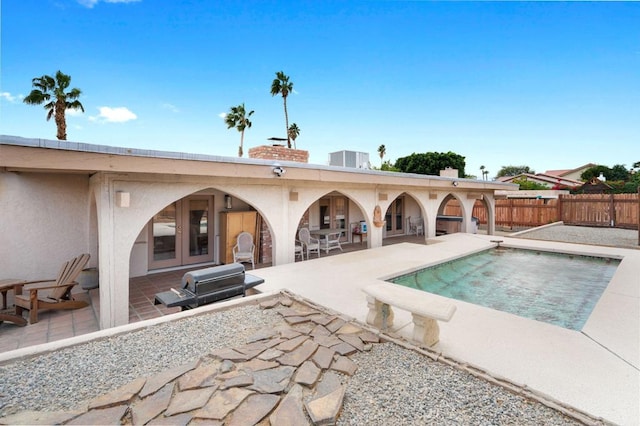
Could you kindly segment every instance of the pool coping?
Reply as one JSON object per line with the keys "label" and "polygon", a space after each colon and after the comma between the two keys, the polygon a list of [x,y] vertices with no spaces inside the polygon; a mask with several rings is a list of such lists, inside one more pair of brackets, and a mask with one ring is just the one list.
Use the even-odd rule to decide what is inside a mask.
{"label": "pool coping", "polygon": [[[367,305],[362,288],[388,278],[496,246],[491,240],[500,240],[506,246],[622,259],[613,278],[581,331],[575,331],[451,299],[458,309],[450,322],[440,324],[440,341],[433,349],[445,356],[544,395],[599,418],[619,424],[638,424],[640,420],[640,371],[640,271],[640,251],[609,247],[460,233],[436,238],[425,245],[406,243],[257,270],[255,274],[266,280],[257,289],[261,291],[287,290],[360,321],[366,321]],[[409,313],[396,310],[396,334],[408,339],[411,335],[411,319]]]}

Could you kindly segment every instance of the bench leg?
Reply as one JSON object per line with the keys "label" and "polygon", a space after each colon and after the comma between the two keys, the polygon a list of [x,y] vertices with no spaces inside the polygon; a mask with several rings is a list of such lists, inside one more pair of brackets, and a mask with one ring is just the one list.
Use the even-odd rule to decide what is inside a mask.
{"label": "bench leg", "polygon": [[377,300],[371,296],[367,296],[367,301],[369,310],[366,323],[384,331],[388,330],[393,325],[394,315],[390,305],[384,303]]}
{"label": "bench leg", "polygon": [[414,326],[413,333],[413,340],[419,343],[425,344],[427,346],[432,346],[439,342],[439,326],[437,320],[430,318],[412,314]]}

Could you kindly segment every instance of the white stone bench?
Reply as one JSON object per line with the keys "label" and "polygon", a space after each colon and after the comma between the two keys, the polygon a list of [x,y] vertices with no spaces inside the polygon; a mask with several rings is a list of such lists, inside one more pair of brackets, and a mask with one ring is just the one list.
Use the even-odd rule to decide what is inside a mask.
{"label": "white stone bench", "polygon": [[413,332],[413,340],[431,347],[439,341],[439,330],[438,321],[449,321],[456,310],[456,306],[437,296],[426,292],[390,283],[380,283],[365,287],[362,291],[366,292],[369,311],[367,317],[368,324],[385,331],[393,325],[394,316],[391,306],[408,311],[412,314],[414,327]]}

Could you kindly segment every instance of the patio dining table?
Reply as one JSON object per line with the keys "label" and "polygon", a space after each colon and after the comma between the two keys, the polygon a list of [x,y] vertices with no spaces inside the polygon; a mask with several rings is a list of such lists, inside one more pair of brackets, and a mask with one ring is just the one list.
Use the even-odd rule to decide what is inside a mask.
{"label": "patio dining table", "polygon": [[338,234],[342,235],[342,233],[346,231],[344,228],[332,228],[330,229],[328,228],[326,229],[310,230],[310,234],[314,237],[321,241],[320,248],[325,250],[326,254],[330,250],[328,249],[329,245],[329,236],[334,234]]}

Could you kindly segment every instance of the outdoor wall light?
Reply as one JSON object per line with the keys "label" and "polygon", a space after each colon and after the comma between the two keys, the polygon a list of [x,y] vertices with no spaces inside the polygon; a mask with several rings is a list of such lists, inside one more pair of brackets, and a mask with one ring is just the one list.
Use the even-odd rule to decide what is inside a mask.
{"label": "outdoor wall light", "polygon": [[225,208],[229,210],[232,209],[232,197],[229,195],[227,194],[224,196]]}
{"label": "outdoor wall light", "polygon": [[126,208],[130,207],[130,192],[118,191],[115,194],[115,195],[116,206],[119,207]]}
{"label": "outdoor wall light", "polygon": [[452,181],[452,185],[457,187],[459,183],[457,182],[459,181]]}
{"label": "outdoor wall light", "polygon": [[278,177],[282,177],[286,172],[286,170],[282,167],[278,165],[275,165],[273,169],[273,173]]}

